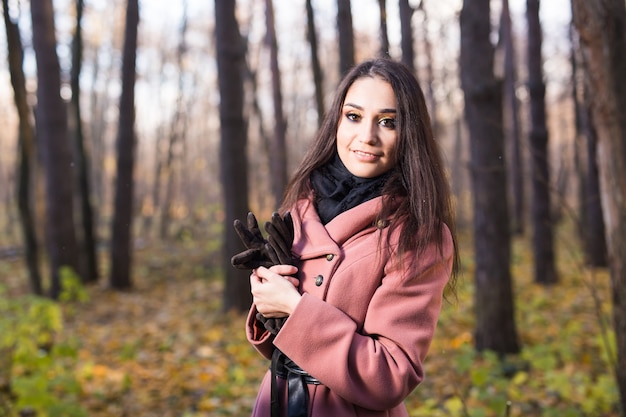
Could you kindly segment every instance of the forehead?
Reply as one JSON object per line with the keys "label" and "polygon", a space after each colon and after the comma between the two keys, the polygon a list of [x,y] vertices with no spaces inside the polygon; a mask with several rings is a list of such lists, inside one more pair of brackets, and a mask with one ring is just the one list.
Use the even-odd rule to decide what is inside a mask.
{"label": "forehead", "polygon": [[379,108],[391,109],[395,108],[396,104],[395,94],[390,83],[379,77],[368,77],[357,78],[349,88],[344,101],[344,105],[351,104],[357,104],[360,106],[365,106]]}

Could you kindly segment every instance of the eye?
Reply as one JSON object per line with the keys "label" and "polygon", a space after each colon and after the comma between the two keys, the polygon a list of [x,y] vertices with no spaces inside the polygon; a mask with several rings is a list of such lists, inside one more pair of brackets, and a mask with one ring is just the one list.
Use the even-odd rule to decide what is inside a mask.
{"label": "eye", "polygon": [[349,120],[355,122],[360,120],[360,118],[361,118],[359,114],[353,112],[349,112],[344,116]]}
{"label": "eye", "polygon": [[391,129],[395,129],[396,127],[396,118],[386,117],[385,118],[381,118],[379,121],[379,125],[383,126],[383,127]]}

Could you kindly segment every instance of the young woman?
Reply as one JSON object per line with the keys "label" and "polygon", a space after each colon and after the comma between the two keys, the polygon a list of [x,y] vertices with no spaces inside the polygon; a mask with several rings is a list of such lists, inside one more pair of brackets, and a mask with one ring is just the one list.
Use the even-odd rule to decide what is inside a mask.
{"label": "young woman", "polygon": [[[247,335],[250,342],[261,354],[272,359],[272,368],[263,379],[253,412],[254,417],[285,416],[339,417],[344,416],[408,416],[402,400],[424,379],[423,363],[433,336],[446,287],[453,291],[458,260],[449,188],[437,145],[433,137],[423,94],[415,78],[402,64],[386,59],[375,59],[360,64],[348,73],[340,85],[333,103],[309,151],[289,184],[281,210],[292,214],[294,230],[292,252],[297,264],[255,268],[250,278],[254,303],[247,322]],[[278,330],[264,326],[265,318],[287,318]]]}

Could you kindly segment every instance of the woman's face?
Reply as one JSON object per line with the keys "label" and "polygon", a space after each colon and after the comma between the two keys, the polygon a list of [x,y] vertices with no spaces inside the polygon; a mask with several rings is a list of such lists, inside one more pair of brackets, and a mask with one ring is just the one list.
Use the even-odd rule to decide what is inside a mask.
{"label": "woman's face", "polygon": [[392,169],[395,164],[395,152],[397,140],[396,121],[396,102],[394,92],[390,84],[378,77],[365,77],[355,80],[347,92],[342,109],[337,131],[337,149],[339,157],[348,170],[355,176],[363,178],[373,178],[381,175]]}

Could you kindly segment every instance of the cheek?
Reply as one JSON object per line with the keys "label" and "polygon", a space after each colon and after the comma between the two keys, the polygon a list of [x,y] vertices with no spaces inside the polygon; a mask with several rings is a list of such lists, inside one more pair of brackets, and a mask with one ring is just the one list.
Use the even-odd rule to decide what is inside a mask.
{"label": "cheek", "polygon": [[337,146],[338,148],[343,146],[344,147],[348,145],[350,141],[349,134],[344,124],[343,128],[341,124],[340,124],[337,130],[336,136],[336,140]]}
{"label": "cheek", "polygon": [[393,157],[391,158],[395,161],[398,150],[397,135],[393,134],[395,135],[390,136],[387,141],[386,140],[385,146],[387,149],[387,153]]}

